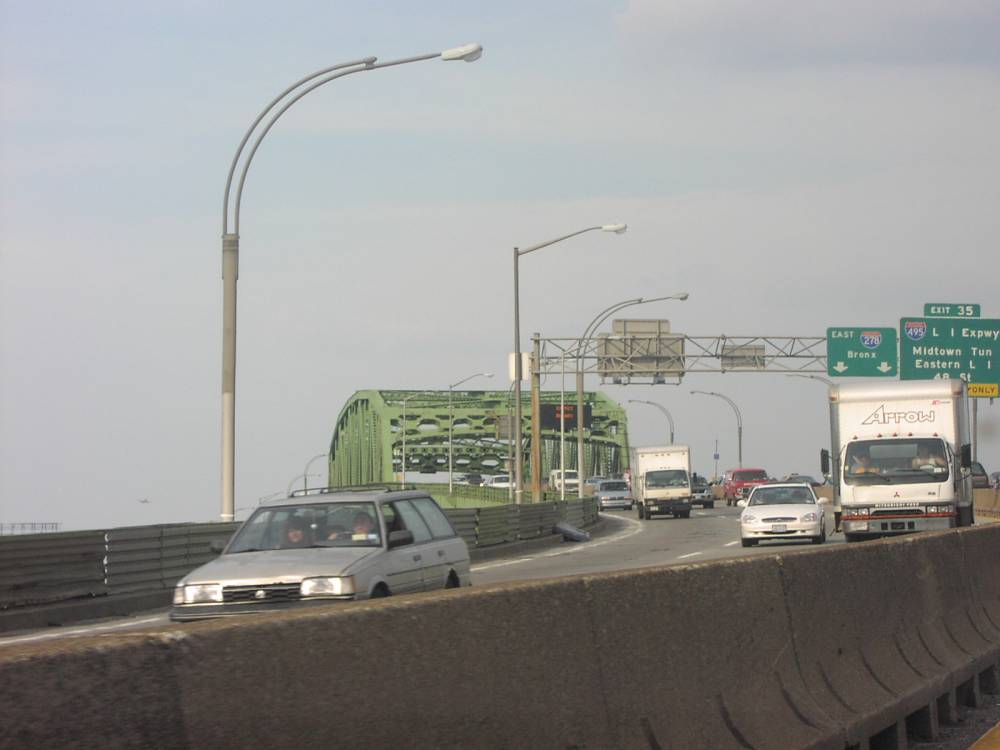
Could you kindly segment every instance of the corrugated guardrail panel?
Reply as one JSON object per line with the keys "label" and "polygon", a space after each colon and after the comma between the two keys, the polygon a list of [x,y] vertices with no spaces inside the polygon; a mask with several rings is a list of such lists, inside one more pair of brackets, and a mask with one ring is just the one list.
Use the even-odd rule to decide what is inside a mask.
{"label": "corrugated guardrail panel", "polygon": [[530,539],[551,534],[552,527],[561,519],[556,503],[539,503],[541,504],[523,505],[519,508],[518,529],[520,539]]}
{"label": "corrugated guardrail panel", "polygon": [[108,530],[107,578],[110,590],[115,593],[162,588],[162,550],[163,526],[144,526],[114,529]]}
{"label": "corrugated guardrail panel", "polygon": [[487,546],[515,540],[517,534],[516,515],[518,506],[507,505],[491,508],[479,508],[477,516],[477,540],[478,546]]}
{"label": "corrugated guardrail panel", "polygon": [[108,593],[104,578],[103,561],[105,552],[104,533],[99,531],[22,535],[0,538],[0,608],[52,602],[76,597],[102,595]]}
{"label": "corrugated guardrail panel", "polygon": [[474,547],[477,543],[477,509],[471,508],[469,509],[444,509],[445,514],[458,534],[459,534],[469,547]]}

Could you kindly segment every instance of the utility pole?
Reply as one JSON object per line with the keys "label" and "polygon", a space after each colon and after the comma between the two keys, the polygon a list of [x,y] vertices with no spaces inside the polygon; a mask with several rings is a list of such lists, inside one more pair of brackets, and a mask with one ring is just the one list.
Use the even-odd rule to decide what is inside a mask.
{"label": "utility pole", "polygon": [[536,332],[533,336],[533,346],[530,371],[531,375],[531,464],[530,468],[531,474],[532,499],[533,503],[540,503],[542,498],[541,479],[541,450],[540,395],[540,334]]}

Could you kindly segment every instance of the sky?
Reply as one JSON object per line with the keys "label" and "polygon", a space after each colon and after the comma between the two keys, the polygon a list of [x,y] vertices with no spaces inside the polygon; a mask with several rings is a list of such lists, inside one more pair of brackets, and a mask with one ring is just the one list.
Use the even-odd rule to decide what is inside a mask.
{"label": "sky", "polygon": [[[71,529],[218,519],[220,494],[223,187],[234,150],[255,116],[283,89],[316,70],[373,55],[389,61],[479,41],[485,53],[475,64],[432,60],[349,76],[307,94],[266,136],[249,171],[242,202],[237,364],[236,507],[244,510],[287,487],[312,457],[327,450],[338,412],[355,391],[373,388],[439,389],[480,370],[499,374],[479,387],[500,387],[512,338],[511,251],[597,224],[626,222],[627,234],[589,233],[521,258],[521,337],[573,338],[601,310],[619,300],[689,292],[690,299],[648,305],[633,317],[662,318],[687,335],[823,336],[829,326],[895,326],[930,302],[980,303],[984,318],[1000,318],[1000,5],[990,0],[838,0],[550,0],[546,2],[173,2],[0,2],[0,523],[50,522]],[[690,444],[696,471],[711,475],[717,439],[720,471],[736,463],[736,423],[729,405],[689,390],[719,390],[742,406],[745,462],[773,473],[816,473],[829,432],[825,387],[817,381],[763,373],[691,374],[679,385],[603,387],[617,401],[654,400],[671,410],[678,441]],[[1000,405],[981,400],[979,456],[989,472],[1000,469]],[[632,444],[663,443],[666,420],[651,406],[628,405]]]}

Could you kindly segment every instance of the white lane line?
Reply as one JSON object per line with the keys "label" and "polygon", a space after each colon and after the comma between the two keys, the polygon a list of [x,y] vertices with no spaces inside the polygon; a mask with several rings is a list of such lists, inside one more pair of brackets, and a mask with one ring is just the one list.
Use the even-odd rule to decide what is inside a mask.
{"label": "white lane line", "polygon": [[91,634],[109,630],[113,630],[147,624],[167,622],[167,616],[163,614],[158,616],[137,620],[132,620],[112,625],[96,625],[68,630],[60,630],[53,632],[0,639],[0,645],[4,645],[60,638],[69,636]]}
{"label": "white lane line", "polygon": [[680,560],[696,556],[702,554],[702,552],[695,552],[687,554],[677,557],[676,559]]}
{"label": "white lane line", "polygon": [[722,546],[727,547],[729,547],[737,545],[740,541],[732,541]]}
{"label": "white lane line", "polygon": [[609,543],[621,541],[634,535],[644,528],[642,523],[637,520],[625,517],[620,517],[634,527],[618,533],[600,541],[578,544],[568,548],[542,554],[478,565],[471,568],[472,573],[545,558],[569,554],[598,547]]}

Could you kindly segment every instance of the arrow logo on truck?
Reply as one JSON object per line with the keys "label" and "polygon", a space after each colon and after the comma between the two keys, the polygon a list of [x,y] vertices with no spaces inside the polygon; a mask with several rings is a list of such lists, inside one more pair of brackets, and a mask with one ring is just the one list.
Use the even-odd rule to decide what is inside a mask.
{"label": "arrow logo on truck", "polygon": [[885,405],[881,405],[869,416],[863,421],[862,425],[881,424],[894,424],[907,423],[930,422],[935,421],[935,412],[932,410],[928,412],[917,410],[908,411],[888,412],[885,409]]}

